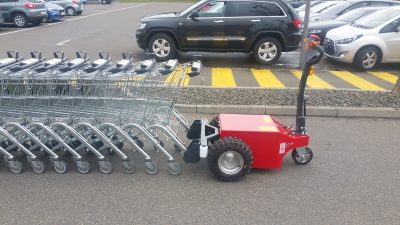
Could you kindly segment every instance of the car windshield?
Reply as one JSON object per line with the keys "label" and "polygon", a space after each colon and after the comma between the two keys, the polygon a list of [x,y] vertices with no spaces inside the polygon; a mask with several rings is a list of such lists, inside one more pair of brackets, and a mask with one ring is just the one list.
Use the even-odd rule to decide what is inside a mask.
{"label": "car windshield", "polygon": [[341,1],[326,1],[328,2],[323,2],[320,4],[318,4],[310,8],[310,11],[316,13],[321,12],[327,9],[332,7],[340,2]]}
{"label": "car windshield", "polygon": [[338,4],[333,5],[330,7],[324,9],[319,12],[323,12],[329,14],[337,14],[335,13],[340,12],[345,9],[349,7],[350,5],[351,7],[351,3],[344,1],[346,2],[342,2]]}
{"label": "car windshield", "polygon": [[352,25],[352,26],[366,29],[372,29],[377,27],[394,18],[399,16],[400,14],[400,10],[386,9],[385,10],[381,10],[370,14],[355,21]]}
{"label": "car windshield", "polygon": [[358,19],[364,15],[368,14],[372,11],[370,10],[360,9],[356,9],[351,11],[350,11],[336,18],[336,20],[341,21],[348,22],[352,22]]}
{"label": "car windshield", "polygon": [[[303,5],[297,8],[296,10],[299,11],[305,11],[306,5],[307,4],[303,4]],[[321,2],[311,2],[311,7],[318,6],[316,5],[323,3]]]}

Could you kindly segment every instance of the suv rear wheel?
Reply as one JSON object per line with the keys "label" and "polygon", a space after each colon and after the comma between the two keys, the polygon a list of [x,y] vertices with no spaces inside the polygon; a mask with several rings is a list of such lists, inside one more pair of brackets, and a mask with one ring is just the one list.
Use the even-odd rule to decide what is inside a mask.
{"label": "suv rear wheel", "polygon": [[24,14],[18,13],[13,16],[13,22],[15,26],[20,27],[26,27],[28,25],[28,21],[26,16]]}
{"label": "suv rear wheel", "polygon": [[266,65],[271,65],[273,64],[280,58],[282,50],[281,49],[281,44],[275,38],[265,37],[267,38],[262,38],[259,40],[257,42],[254,46],[253,51],[253,56],[258,63]]}
{"label": "suv rear wheel", "polygon": [[172,58],[175,57],[176,53],[176,48],[174,40],[168,35],[164,34],[156,34],[151,37],[148,46],[149,51],[155,55],[156,59],[160,61],[164,61]]}

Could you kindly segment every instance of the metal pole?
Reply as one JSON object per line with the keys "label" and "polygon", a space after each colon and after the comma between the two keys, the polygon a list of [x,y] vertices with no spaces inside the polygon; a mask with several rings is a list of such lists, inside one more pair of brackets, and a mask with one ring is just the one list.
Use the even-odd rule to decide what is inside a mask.
{"label": "metal pole", "polygon": [[304,16],[303,29],[303,33],[301,43],[301,51],[299,68],[302,69],[304,66],[305,51],[305,47],[307,42],[308,33],[309,23],[310,12],[311,0],[306,0],[305,17]]}

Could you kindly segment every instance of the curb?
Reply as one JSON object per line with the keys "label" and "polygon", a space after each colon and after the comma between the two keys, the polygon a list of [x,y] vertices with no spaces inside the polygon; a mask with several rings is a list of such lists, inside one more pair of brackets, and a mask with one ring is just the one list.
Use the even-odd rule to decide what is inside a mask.
{"label": "curb", "polygon": [[[296,113],[296,106],[273,106],[251,105],[187,105],[177,104],[175,108],[182,113],[212,114],[224,113],[245,114],[266,114],[282,116],[294,116]],[[334,117],[350,117],[373,118],[400,118],[400,109],[388,108],[378,108],[356,107],[336,107],[314,106],[307,106],[307,116]]]}

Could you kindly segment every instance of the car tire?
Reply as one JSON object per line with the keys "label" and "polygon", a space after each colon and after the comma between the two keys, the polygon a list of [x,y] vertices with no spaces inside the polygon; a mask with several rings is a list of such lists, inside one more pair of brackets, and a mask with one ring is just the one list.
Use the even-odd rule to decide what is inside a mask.
{"label": "car tire", "polygon": [[262,38],[257,41],[253,48],[253,56],[257,63],[265,65],[271,65],[277,62],[279,59],[281,55],[282,49],[280,42],[274,38],[268,37],[264,38]]}
{"label": "car tire", "polygon": [[75,9],[71,7],[67,7],[65,10],[65,12],[67,16],[75,16],[76,14],[76,10]]}
{"label": "car tire", "polygon": [[76,15],[80,15],[84,12],[82,11],[78,12],[76,12]]}
{"label": "car tire", "polygon": [[107,0],[106,2],[107,4],[111,4],[113,2],[111,0]]}
{"label": "car tire", "polygon": [[160,33],[162,34],[156,34],[151,37],[148,46],[148,50],[152,53],[154,53],[155,57],[158,61],[165,61],[175,57],[176,53],[176,46],[174,40],[168,35],[164,34]]}
{"label": "car tire", "polygon": [[370,70],[376,67],[380,63],[381,59],[381,54],[378,48],[373,46],[368,46],[361,49],[357,52],[355,57],[354,60],[354,64],[359,68],[364,71]]}
{"label": "car tire", "polygon": [[13,21],[14,25],[20,28],[25,27],[28,25],[28,21],[27,17],[23,14],[19,13],[17,13],[13,15]]}

